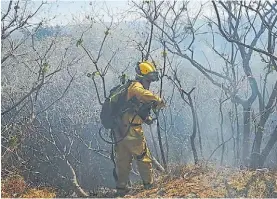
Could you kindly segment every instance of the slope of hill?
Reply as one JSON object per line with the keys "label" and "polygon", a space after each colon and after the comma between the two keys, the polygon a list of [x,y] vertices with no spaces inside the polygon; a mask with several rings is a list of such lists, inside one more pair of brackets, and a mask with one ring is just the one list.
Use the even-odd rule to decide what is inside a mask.
{"label": "slope of hill", "polygon": [[204,198],[213,197],[248,197],[277,198],[277,172],[266,169],[260,169],[252,171],[245,169],[238,169],[210,166],[212,165],[189,165],[184,167],[174,167],[170,173],[159,178],[154,188],[150,190],[143,190],[141,185],[139,186],[124,197],[127,198],[140,198],[145,197],[150,198],[163,197],[167,198],[172,197],[187,197],[191,198],[206,197]]}
{"label": "slope of hill", "polygon": [[[154,188],[149,190],[145,190],[142,185],[135,184],[129,192],[124,198],[171,198],[175,197],[196,198],[213,198],[224,197],[233,198],[240,197],[263,198],[277,198],[277,171],[265,168],[252,171],[247,169],[238,169],[223,167],[218,167],[211,165],[201,165],[171,166],[167,174],[155,174],[156,180]],[[41,198],[46,198],[60,197],[55,193],[60,191],[58,190],[45,187],[29,187],[20,175],[11,178],[4,180],[2,184],[2,197]],[[98,190],[90,191],[90,198],[111,198],[116,197],[115,190],[101,187]],[[76,195],[72,195],[69,197],[79,197]]]}

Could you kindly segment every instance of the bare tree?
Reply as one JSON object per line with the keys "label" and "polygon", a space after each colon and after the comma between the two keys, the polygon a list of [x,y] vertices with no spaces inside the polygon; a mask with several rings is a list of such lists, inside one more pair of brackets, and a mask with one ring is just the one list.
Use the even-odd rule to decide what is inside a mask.
{"label": "bare tree", "polygon": [[[251,107],[257,96],[259,100],[259,108],[260,120],[254,141],[253,150],[251,157],[251,167],[257,167],[264,162],[259,161],[261,142],[265,124],[273,110],[274,104],[276,101],[276,90],[277,80],[267,103],[265,107],[265,100],[258,87],[257,83],[252,74],[249,62],[254,51],[259,53],[263,61],[268,64],[267,67],[273,67],[276,71],[276,57],[274,53],[276,41],[276,31],[274,34],[274,28],[277,32],[275,25],[277,21],[276,12],[276,3],[272,4],[268,2],[263,3],[261,2],[249,2],[248,4],[245,2],[234,2],[233,4],[220,2],[219,3],[229,15],[230,21],[236,21],[236,24],[230,23],[231,30],[232,28],[232,33],[227,34],[222,25],[217,6],[214,1],[213,4],[217,17],[219,30],[223,37],[228,41],[234,43],[238,46],[240,52],[243,59],[243,69],[249,80],[252,91],[252,95],[248,98],[247,103],[243,105],[245,111],[245,106]],[[249,24],[247,31],[243,36],[243,40],[240,39],[237,28],[242,20],[243,13],[245,13]],[[249,153],[250,133],[249,126],[244,131],[244,142],[243,157],[245,161]],[[256,47],[258,40],[265,31],[267,31],[267,47],[263,49]],[[255,36],[250,45],[246,43],[246,38],[249,31],[251,30],[255,32]],[[260,19],[261,23],[260,29],[257,31],[255,28],[255,24],[257,15]],[[249,16],[249,11],[255,12],[255,16],[252,20]],[[245,121],[250,119],[250,110],[248,107],[248,113],[244,120]],[[239,9],[238,15],[235,15],[233,9]],[[267,75],[265,75],[265,85],[266,81]],[[262,57],[267,55],[267,59]],[[245,8],[245,12],[241,11]]]}
{"label": "bare tree", "polygon": [[[222,7],[221,11],[226,13],[227,18],[222,25],[215,1],[213,4],[217,14],[218,21],[216,22],[209,19],[208,25],[211,26],[215,25],[220,31],[220,35],[229,42],[232,50],[231,56],[217,51],[213,43],[211,46],[216,54],[224,60],[226,66],[223,74],[212,69],[207,64],[203,64],[196,60],[195,55],[194,43],[199,35],[208,33],[201,32],[202,25],[198,25],[196,22],[200,15],[203,8],[203,4],[193,18],[187,8],[189,2],[165,2],[163,7],[159,9],[159,17],[155,20],[149,15],[146,9],[139,5],[137,7],[148,21],[154,24],[157,29],[164,33],[166,37],[166,47],[168,51],[181,57],[187,60],[217,87],[224,90],[228,95],[233,103],[240,104],[243,108],[243,147],[242,158],[246,166],[249,162],[249,158],[251,121],[251,108],[256,99],[261,103],[261,94],[256,80],[251,69],[250,62],[254,52],[260,53],[264,56],[268,57],[272,64],[275,60],[272,46],[276,45],[270,41],[275,41],[275,36],[271,35],[275,22],[275,3],[270,8],[268,3],[258,3],[258,9],[252,8],[263,14],[259,14],[260,20],[257,19],[258,14],[251,16],[249,15],[250,9],[245,10],[245,3],[241,2],[219,2],[218,4]],[[235,74],[235,62],[238,62],[237,53],[239,53],[242,60],[242,69],[244,76],[248,81],[252,93],[245,100],[239,95],[241,88],[240,79],[238,78],[239,74]],[[270,38],[268,39],[270,47],[264,50],[256,47],[260,45],[260,39],[263,34],[263,37],[268,29]],[[254,24],[259,23],[259,30],[255,29]],[[250,26],[244,23],[246,19]],[[161,24],[166,24],[165,29]],[[252,37],[251,32],[256,33]],[[151,10],[155,10],[154,5]],[[214,42],[215,37],[211,40]],[[271,50],[269,53],[267,49]],[[264,21],[268,24],[267,26]]]}
{"label": "bare tree", "polygon": [[[189,92],[186,92],[183,88],[180,80],[177,75],[177,69],[176,69],[174,70],[173,71],[173,79],[172,77],[167,75],[167,78],[177,87],[182,99],[186,104],[190,106],[191,111],[192,115],[192,124],[193,122],[192,129],[192,133],[190,137],[190,141],[193,155],[194,159],[194,163],[197,164],[199,160],[197,150],[195,144],[195,140],[197,132],[197,117],[193,101],[191,95],[195,88],[196,87],[192,88]],[[186,100],[185,96],[187,96],[188,100]]]}

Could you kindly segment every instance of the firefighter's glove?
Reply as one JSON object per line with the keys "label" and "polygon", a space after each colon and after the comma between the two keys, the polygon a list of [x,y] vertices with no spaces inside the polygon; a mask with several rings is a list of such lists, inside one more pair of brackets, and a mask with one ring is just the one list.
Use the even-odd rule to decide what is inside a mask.
{"label": "firefighter's glove", "polygon": [[145,120],[144,119],[144,124],[145,122],[148,126],[149,125],[153,124],[154,121],[152,117],[151,116],[147,116]]}
{"label": "firefighter's glove", "polygon": [[159,101],[161,102],[154,102],[153,105],[152,109],[154,112],[158,112],[158,111],[166,106],[165,102],[164,101],[164,100]]}
{"label": "firefighter's glove", "polygon": [[160,109],[166,107],[166,104],[164,100],[160,100],[162,101],[158,104],[158,109]]}

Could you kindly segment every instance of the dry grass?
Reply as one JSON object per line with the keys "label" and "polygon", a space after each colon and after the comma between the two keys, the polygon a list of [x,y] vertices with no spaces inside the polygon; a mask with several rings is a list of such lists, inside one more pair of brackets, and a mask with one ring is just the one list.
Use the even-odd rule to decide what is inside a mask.
{"label": "dry grass", "polygon": [[[174,197],[179,197],[194,198],[198,197],[211,198],[225,197],[234,198],[242,197],[257,198],[277,198],[277,171],[262,170],[256,171],[244,170],[222,167],[216,167],[213,165],[207,165],[203,164],[201,165],[171,166],[167,175],[157,175],[155,186],[152,190],[144,190],[141,185],[135,186],[125,198],[152,198],[163,197],[167,198]],[[4,198],[53,198],[57,196],[54,190],[50,188],[29,188],[22,176],[16,175],[2,181],[2,191],[1,196]],[[114,197],[114,192],[106,191],[109,192],[101,197]]]}
{"label": "dry grass", "polygon": [[27,186],[22,176],[16,175],[9,177],[6,179],[2,181],[1,186],[1,197],[6,198],[18,197],[18,196],[24,192],[27,187]]}
{"label": "dry grass", "polygon": [[136,198],[149,197],[167,197],[165,198],[174,197],[203,197],[207,198],[230,197],[261,197],[265,198],[272,197],[277,197],[277,172],[269,171],[268,170],[264,171],[237,170],[229,168],[216,168],[215,166],[199,165],[197,166],[191,165],[183,167],[176,167],[172,168],[169,175],[163,176],[156,180],[155,187],[150,190],[143,190],[141,185],[124,197],[132,197]]}
{"label": "dry grass", "polygon": [[15,175],[10,177],[9,177],[2,181],[1,188],[1,197],[4,198],[52,198],[56,197],[55,191],[53,189],[47,188],[30,188],[28,187],[26,182],[25,182],[23,177],[19,175]]}
{"label": "dry grass", "polygon": [[25,193],[20,196],[23,198],[55,198],[56,196],[55,192],[51,189],[47,188],[39,188],[41,189],[34,188],[30,188],[32,189],[28,189]]}

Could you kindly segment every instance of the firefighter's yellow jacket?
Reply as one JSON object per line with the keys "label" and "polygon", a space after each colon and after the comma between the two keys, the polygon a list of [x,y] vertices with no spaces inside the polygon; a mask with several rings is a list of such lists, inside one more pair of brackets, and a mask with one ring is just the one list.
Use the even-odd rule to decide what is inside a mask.
{"label": "firefighter's yellow jacket", "polygon": [[[127,133],[127,136],[123,140],[116,144],[115,148],[116,154],[116,167],[118,179],[116,185],[118,189],[124,189],[127,183],[129,174],[131,167],[132,159],[137,160],[138,169],[144,184],[153,184],[152,161],[149,150],[147,146],[142,127],[143,119],[134,112],[127,112],[123,114],[120,125],[117,130],[116,134],[121,133],[121,135]],[[161,99],[148,90],[144,88],[142,84],[138,82],[134,82],[129,86],[127,96],[127,100],[131,99],[132,97],[136,97],[139,102],[145,103],[156,102],[157,109],[161,108],[165,105]],[[137,124],[134,126],[130,126],[130,123]]]}
{"label": "firefighter's yellow jacket", "polygon": [[[129,112],[127,112],[122,116],[121,123],[118,130],[123,134],[125,134],[128,129],[128,128],[130,128],[126,137],[126,139],[131,139],[142,138],[143,134],[142,126],[141,125],[143,122],[142,118],[133,111]],[[137,100],[142,103],[147,103],[156,102],[157,105],[156,108],[159,109],[165,106],[164,102],[161,99],[161,98],[155,95],[150,91],[146,89],[144,89],[143,85],[139,82],[132,82],[128,89],[127,96],[127,100],[129,100],[135,96]],[[133,124],[135,124],[130,127],[128,126],[132,123]]]}

